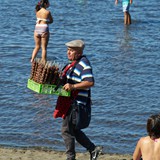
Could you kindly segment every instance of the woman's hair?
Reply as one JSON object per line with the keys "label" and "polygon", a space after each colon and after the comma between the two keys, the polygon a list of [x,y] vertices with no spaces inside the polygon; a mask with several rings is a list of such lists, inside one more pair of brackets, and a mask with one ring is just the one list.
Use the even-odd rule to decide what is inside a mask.
{"label": "woman's hair", "polygon": [[149,136],[154,139],[156,138],[160,138],[160,114],[155,114],[157,115],[151,115],[147,122],[147,131]]}
{"label": "woman's hair", "polygon": [[49,2],[48,0],[40,0],[36,6],[35,8],[37,12],[38,11],[42,8],[43,8],[50,3]]}

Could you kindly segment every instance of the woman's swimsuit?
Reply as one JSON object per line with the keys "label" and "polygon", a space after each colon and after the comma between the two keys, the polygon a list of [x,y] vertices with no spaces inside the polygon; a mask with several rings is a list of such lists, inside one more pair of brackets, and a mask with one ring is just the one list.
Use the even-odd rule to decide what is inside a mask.
{"label": "woman's swimsuit", "polygon": [[49,19],[39,18],[38,17],[36,23],[40,23],[40,21],[50,22],[49,21]]}
{"label": "woman's swimsuit", "polygon": [[38,35],[39,36],[45,35],[44,34],[49,32],[49,28],[48,24],[40,24],[40,21],[43,21],[48,22],[49,20],[48,19],[38,18],[37,19],[35,29],[35,31]]}

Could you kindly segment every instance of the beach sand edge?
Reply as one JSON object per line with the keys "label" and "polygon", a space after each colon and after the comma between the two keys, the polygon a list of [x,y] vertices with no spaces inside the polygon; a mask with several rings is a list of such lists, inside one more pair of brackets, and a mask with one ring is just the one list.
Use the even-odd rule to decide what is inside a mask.
{"label": "beach sand edge", "polygon": [[[65,152],[61,151],[48,150],[42,149],[30,149],[10,148],[0,148],[0,160],[65,160],[66,158]],[[98,159],[99,160],[132,160],[132,156],[128,154],[108,154],[101,154]],[[87,152],[83,153],[77,153],[76,156],[76,160],[89,160],[89,153]]]}

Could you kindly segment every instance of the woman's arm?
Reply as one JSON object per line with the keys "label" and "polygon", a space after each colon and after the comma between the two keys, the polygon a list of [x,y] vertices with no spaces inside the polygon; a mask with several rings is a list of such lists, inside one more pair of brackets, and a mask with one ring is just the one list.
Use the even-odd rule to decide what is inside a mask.
{"label": "woman's arm", "polygon": [[49,21],[48,22],[49,24],[53,23],[53,18],[51,14],[51,12],[49,12],[49,16],[48,17]]}

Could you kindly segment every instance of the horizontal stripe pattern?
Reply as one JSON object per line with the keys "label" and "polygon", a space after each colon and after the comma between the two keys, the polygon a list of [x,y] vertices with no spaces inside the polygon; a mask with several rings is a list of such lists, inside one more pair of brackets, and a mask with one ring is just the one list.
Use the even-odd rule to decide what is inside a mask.
{"label": "horizontal stripe pattern", "polygon": [[[94,78],[92,70],[92,68],[88,59],[85,56],[81,58],[81,59],[76,65],[74,69],[72,68],[71,67],[67,73],[67,75],[68,83],[70,83],[74,84],[79,83],[83,81],[85,81],[94,82]],[[83,104],[87,102],[87,99],[89,94],[90,88],[85,88],[87,89],[83,89],[79,90],[79,91],[77,99],[78,102]]]}

